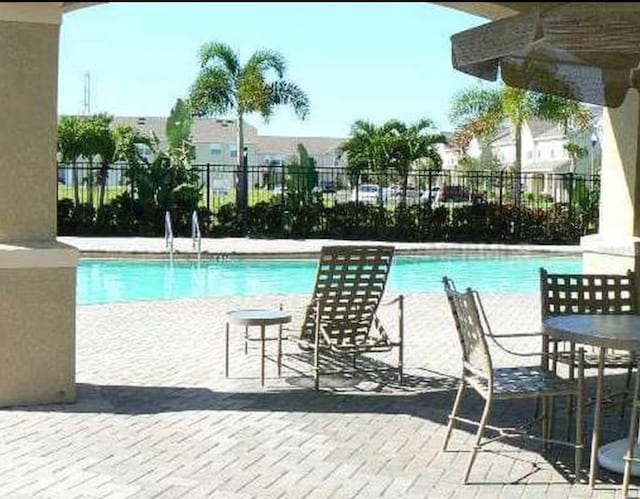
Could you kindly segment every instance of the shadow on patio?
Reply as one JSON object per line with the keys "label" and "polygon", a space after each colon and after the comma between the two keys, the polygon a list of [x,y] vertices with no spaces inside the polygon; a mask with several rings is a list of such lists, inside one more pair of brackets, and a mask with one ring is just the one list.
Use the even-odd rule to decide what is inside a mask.
{"label": "shadow on patio", "polygon": [[[414,370],[406,377],[404,386],[398,384],[393,369],[377,360],[366,358],[364,362],[366,368],[384,368],[375,373],[353,375],[327,376],[323,378],[323,390],[317,392],[312,389],[313,381],[309,376],[287,376],[285,382],[262,391],[243,391],[234,389],[234,381],[246,387],[247,378],[230,378],[220,391],[204,387],[167,386],[111,385],[79,383],[77,403],[28,407],[16,407],[5,410],[12,411],[62,413],[87,413],[137,416],[190,411],[212,412],[217,411],[280,413],[341,414],[372,414],[403,415],[421,419],[437,424],[443,431],[456,392],[458,379],[435,372],[424,370]],[[541,483],[531,478],[542,469],[540,464],[520,451],[532,451],[547,463],[566,480],[552,483],[570,483],[572,479],[573,450],[557,445],[550,452],[543,454],[538,443],[520,439],[509,439],[506,446],[498,442],[489,452],[509,458],[528,469],[514,472],[507,483],[524,485]],[[491,423],[500,426],[514,426],[530,418],[534,408],[532,400],[510,400],[496,403]],[[625,437],[629,418],[621,418],[618,411],[604,411],[601,441],[605,442]],[[450,451],[440,456],[459,454],[465,462],[474,428],[461,424],[454,434]],[[482,409],[482,399],[470,391],[464,401],[462,416],[478,419]],[[563,398],[558,398],[556,414],[556,435],[564,436],[566,408]],[[600,470],[600,489],[621,483],[621,476]],[[589,406],[586,411],[585,437],[590,440],[593,408]],[[609,377],[609,385],[616,388],[624,384],[624,375]],[[595,379],[587,378],[588,393],[592,393]],[[588,471],[588,451],[583,460],[584,477]],[[499,483],[488,477],[482,484]],[[496,459],[485,454],[478,459]]]}

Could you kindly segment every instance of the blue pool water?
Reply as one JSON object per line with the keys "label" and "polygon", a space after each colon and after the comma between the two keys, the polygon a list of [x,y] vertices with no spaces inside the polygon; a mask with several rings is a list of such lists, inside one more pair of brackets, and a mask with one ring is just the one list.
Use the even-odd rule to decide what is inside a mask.
{"label": "blue pool water", "polygon": [[[289,293],[310,293],[313,287],[317,262],[313,260],[247,260],[229,261],[177,262],[138,260],[113,260],[81,259],[78,271],[77,300],[81,305],[120,301],[170,299],[192,297]],[[439,255],[440,256],[396,257],[393,262],[388,288],[390,292],[442,291],[441,279],[444,274],[454,278],[459,289],[470,286],[482,291],[525,292],[537,292],[539,288],[538,268],[544,267],[553,272],[581,273],[581,257],[519,255],[515,256]]]}

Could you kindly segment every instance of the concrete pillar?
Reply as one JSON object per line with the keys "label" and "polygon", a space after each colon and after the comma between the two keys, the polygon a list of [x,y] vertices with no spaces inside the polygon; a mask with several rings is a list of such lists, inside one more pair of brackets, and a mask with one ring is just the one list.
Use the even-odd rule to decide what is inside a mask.
{"label": "concrete pillar", "polygon": [[75,400],[75,298],[77,250],[56,242],[56,146],[58,55],[59,31],[63,4],[58,2],[29,4],[0,3],[0,377],[0,406],[41,403],[68,402]]}
{"label": "concrete pillar", "polygon": [[628,269],[640,271],[640,109],[640,96],[637,90],[631,89],[628,93],[623,105],[614,109],[605,109],[603,125],[600,213],[599,234],[582,237],[581,242],[583,253],[583,268],[585,272],[625,273]]}

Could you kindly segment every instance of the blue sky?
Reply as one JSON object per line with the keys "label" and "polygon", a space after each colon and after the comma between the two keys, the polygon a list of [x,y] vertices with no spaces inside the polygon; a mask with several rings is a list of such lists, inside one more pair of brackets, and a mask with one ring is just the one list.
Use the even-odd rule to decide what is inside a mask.
{"label": "blue sky", "polygon": [[288,108],[282,108],[265,124],[259,116],[249,116],[248,121],[257,126],[261,134],[309,136],[346,136],[353,120],[366,119],[379,123],[394,117],[409,122],[428,116],[443,130],[452,128],[447,117],[452,97],[458,90],[479,83],[476,79],[453,70],[451,64],[450,36],[456,32],[482,24],[483,19],[446,8],[423,3],[113,3],[80,10],[66,15],[61,30],[59,96],[59,114],[81,113],[83,108],[83,74],[91,73],[91,111],[130,116],[167,115],[177,98],[185,97],[197,73],[197,54],[202,43],[221,40],[238,50],[243,61],[258,48],[270,48],[282,53],[288,62],[288,78],[298,83],[308,94],[311,106],[310,117],[301,123]]}

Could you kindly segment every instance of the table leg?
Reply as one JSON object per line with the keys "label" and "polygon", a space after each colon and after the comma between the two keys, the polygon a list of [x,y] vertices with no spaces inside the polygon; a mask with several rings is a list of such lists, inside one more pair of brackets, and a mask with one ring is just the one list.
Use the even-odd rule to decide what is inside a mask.
{"label": "table leg", "polygon": [[630,417],[630,424],[629,435],[627,443],[627,448],[625,458],[625,464],[623,478],[623,497],[627,497],[630,480],[635,448],[637,446],[638,432],[638,398],[640,390],[640,369],[638,369],[636,373],[636,378],[633,395],[631,416]]}
{"label": "table leg", "polygon": [[279,325],[278,330],[277,362],[277,373],[278,377],[281,377],[282,352],[282,325]]}
{"label": "table leg", "polygon": [[589,477],[589,485],[592,489],[594,487],[599,466],[598,464],[599,434],[601,418],[601,412],[603,385],[604,370],[605,348],[601,347],[599,351],[598,372],[597,376],[596,393],[591,448],[590,468]]}
{"label": "table leg", "polygon": [[261,385],[264,386],[265,372],[265,329],[266,327],[263,323],[260,327],[261,343]]}
{"label": "table leg", "polygon": [[248,326],[245,326],[245,331],[244,350],[244,354],[247,355],[248,351]]}
{"label": "table leg", "polygon": [[225,377],[227,377],[228,379],[229,373],[229,330],[230,326],[228,321],[226,324],[225,343]]}

